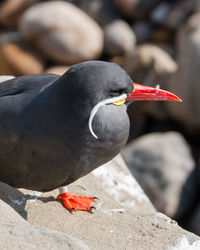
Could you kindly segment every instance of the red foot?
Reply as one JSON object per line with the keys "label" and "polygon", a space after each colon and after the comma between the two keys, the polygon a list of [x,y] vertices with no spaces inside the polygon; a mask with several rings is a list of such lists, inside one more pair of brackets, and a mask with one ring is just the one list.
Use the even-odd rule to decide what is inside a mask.
{"label": "red foot", "polygon": [[95,197],[80,196],[69,194],[71,193],[65,192],[67,193],[62,193],[57,196],[57,199],[61,199],[64,206],[71,212],[80,210],[85,211],[91,212],[93,207],[91,207],[91,203],[94,201]]}

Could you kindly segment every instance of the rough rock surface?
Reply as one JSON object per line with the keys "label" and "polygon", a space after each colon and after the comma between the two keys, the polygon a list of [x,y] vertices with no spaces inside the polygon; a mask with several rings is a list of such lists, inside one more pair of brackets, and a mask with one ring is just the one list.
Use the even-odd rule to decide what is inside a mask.
{"label": "rough rock surface", "polygon": [[190,210],[190,207],[195,199],[194,195],[197,187],[195,184],[194,178],[190,178],[190,177],[194,171],[195,165],[194,161],[193,161],[189,147],[183,137],[179,133],[173,132],[166,133],[153,133],[141,137],[129,144],[124,150],[122,154],[129,168],[157,209],[162,212],[170,216],[174,216],[178,209],[180,202],[187,195],[186,203],[182,204],[178,217],[186,211]]}
{"label": "rough rock surface", "polygon": [[[92,249],[131,249],[166,250],[178,249],[180,244],[187,246],[187,250],[197,250],[200,245],[200,241],[198,237],[184,230],[177,226],[176,222],[162,214],[155,213],[149,201],[149,211],[144,212],[144,210],[139,212],[134,208],[129,208],[114,200],[110,195],[110,188],[108,185],[115,187],[119,184],[122,188],[118,188],[123,192],[123,187],[128,180],[126,171],[117,180],[117,184],[109,175],[117,176],[118,170],[113,174],[114,167],[124,169],[123,164],[119,158],[112,162],[113,166],[107,166],[108,170],[96,170],[95,175],[92,173],[82,178],[69,186],[69,191],[77,194],[90,195],[97,195],[100,200],[95,202],[96,209],[93,214],[79,211],[79,212],[71,214],[55,199],[57,191],[42,193],[20,189],[18,190],[2,183],[0,189],[0,198],[8,203],[33,225],[38,225],[37,228],[46,227],[66,233],[68,236],[76,238],[80,240],[85,244]],[[111,169],[112,174],[104,175],[100,172],[108,172]],[[139,187],[138,195],[144,196]],[[142,197],[141,204],[145,201]],[[118,181],[122,178],[122,182]],[[47,247],[44,249],[52,249]]]}
{"label": "rough rock surface", "polygon": [[200,90],[199,78],[200,58],[200,45],[199,41],[200,37],[200,15],[199,13],[192,16],[187,23],[187,25],[179,31],[177,39],[178,51],[178,70],[169,83],[168,89],[172,92],[176,93],[183,101],[180,105],[176,105],[171,103],[167,103],[166,106],[168,107],[170,115],[176,120],[183,124],[188,131],[192,134],[199,134],[200,130],[200,100],[199,96]]}
{"label": "rough rock surface", "polygon": [[24,14],[20,20],[19,27],[25,37],[39,47],[42,52],[49,58],[59,63],[68,64],[70,65],[85,60],[97,59],[101,53],[103,46],[103,32],[96,22],[91,19],[88,15],[72,4],[62,1],[49,1],[47,2],[39,3],[28,9]]}
{"label": "rough rock surface", "polygon": [[79,240],[57,231],[46,228],[44,228],[37,226],[33,226],[25,220],[9,206],[7,204],[0,200],[0,212],[1,216],[0,225],[0,249],[11,250],[9,249],[18,250],[22,250],[45,249],[69,249],[80,250],[85,249],[83,250],[88,250],[89,248]]}
{"label": "rough rock surface", "polygon": [[105,190],[116,200],[126,206],[131,207],[137,212],[142,213],[151,212],[155,212],[155,209],[151,203],[149,199],[143,191],[135,179],[134,179],[120,155],[119,155],[111,161],[97,169],[93,171],[93,175],[99,179],[104,185]]}
{"label": "rough rock surface", "polygon": [[131,28],[125,21],[121,20],[115,20],[109,24],[104,27],[105,38],[105,53],[109,55],[109,56],[126,55],[132,52],[134,49],[136,45],[136,40],[135,35],[132,29]]}

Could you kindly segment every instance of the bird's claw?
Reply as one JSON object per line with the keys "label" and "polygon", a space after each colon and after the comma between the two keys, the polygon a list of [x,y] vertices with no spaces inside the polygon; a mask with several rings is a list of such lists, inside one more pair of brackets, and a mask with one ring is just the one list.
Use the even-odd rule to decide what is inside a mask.
{"label": "bird's claw", "polygon": [[92,206],[91,206],[89,211],[88,212],[92,214],[93,214],[93,213],[92,209],[96,210],[96,207]]}

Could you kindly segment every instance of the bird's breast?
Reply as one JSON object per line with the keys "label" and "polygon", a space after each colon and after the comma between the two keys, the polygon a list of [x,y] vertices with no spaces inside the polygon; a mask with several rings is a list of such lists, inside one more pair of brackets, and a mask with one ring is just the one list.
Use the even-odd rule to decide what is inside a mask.
{"label": "bird's breast", "polygon": [[126,106],[124,105],[119,107],[112,105],[107,105],[107,106],[100,108],[93,120],[93,129],[98,138],[97,140],[91,133],[85,139],[85,146],[81,156],[80,160],[86,164],[86,168],[91,170],[109,161],[118,154],[125,145],[128,138],[129,130],[129,120],[128,116],[126,112]]}

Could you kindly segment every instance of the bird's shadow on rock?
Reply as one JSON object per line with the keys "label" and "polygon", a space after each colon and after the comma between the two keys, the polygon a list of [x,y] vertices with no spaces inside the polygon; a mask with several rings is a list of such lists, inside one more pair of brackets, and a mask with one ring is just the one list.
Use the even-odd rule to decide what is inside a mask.
{"label": "bird's shadow on rock", "polygon": [[58,201],[57,200],[54,196],[44,197],[37,195],[37,193],[35,194],[25,194],[16,188],[10,186],[4,183],[0,182],[0,199],[6,203],[10,206],[26,220],[27,220],[27,216],[26,205],[27,202],[33,202],[37,200],[39,200],[45,203],[54,201]]}

